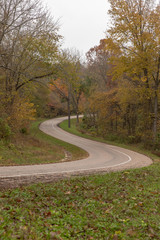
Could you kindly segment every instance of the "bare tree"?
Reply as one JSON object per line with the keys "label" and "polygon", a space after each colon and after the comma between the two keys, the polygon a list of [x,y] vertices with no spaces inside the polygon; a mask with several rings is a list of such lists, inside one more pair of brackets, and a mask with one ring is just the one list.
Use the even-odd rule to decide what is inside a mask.
{"label": "bare tree", "polygon": [[3,85],[4,84],[3,88],[5,92],[5,97],[11,96],[10,104],[14,98],[15,92],[19,91],[27,85],[32,82],[37,81],[46,77],[51,76],[54,72],[53,64],[58,61],[58,52],[60,36],[58,34],[58,24],[55,22],[53,22],[47,10],[44,9],[42,5],[40,0],[1,0],[0,3],[0,69],[3,73],[4,77]]}
{"label": "bare tree", "polygon": [[110,56],[109,53],[106,48],[105,39],[103,39],[101,40],[99,45],[92,48],[88,51],[86,55],[87,59],[87,64],[88,74],[89,74],[91,78],[93,83],[96,84],[99,89],[105,91],[110,87],[111,81],[109,80],[111,80],[108,75],[108,72],[110,68],[110,66],[108,62]]}

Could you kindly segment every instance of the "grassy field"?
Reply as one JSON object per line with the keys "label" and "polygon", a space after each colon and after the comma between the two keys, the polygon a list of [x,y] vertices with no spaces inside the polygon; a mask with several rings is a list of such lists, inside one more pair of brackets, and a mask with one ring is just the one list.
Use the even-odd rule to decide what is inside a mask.
{"label": "grassy field", "polygon": [[128,170],[121,172],[99,175],[83,177],[73,177],[69,179],[57,181],[51,184],[39,184],[0,192],[0,240],[15,240],[19,239],[36,240],[85,240],[153,240],[160,240],[160,163],[158,162],[150,166],[142,169]]}
{"label": "grassy field", "polygon": [[8,191],[0,192],[0,240],[32,239],[37,240],[58,239],[62,240],[69,239],[84,240],[82,239],[108,240],[117,240],[121,239],[126,240],[147,240],[152,239],[156,240],[160,239],[160,164],[155,164],[146,168],[94,176],[84,177],[78,177],[56,182],[52,184],[40,184]]}
{"label": "grassy field", "polygon": [[72,160],[84,158],[87,154],[85,151],[73,145],[64,142],[47,135],[40,131],[38,127],[41,121],[35,121],[31,126],[28,134],[20,134],[9,143],[0,142],[0,166],[17,165],[40,164],[45,163],[49,163],[60,162],[65,156],[65,152],[69,153],[70,158],[67,160]]}

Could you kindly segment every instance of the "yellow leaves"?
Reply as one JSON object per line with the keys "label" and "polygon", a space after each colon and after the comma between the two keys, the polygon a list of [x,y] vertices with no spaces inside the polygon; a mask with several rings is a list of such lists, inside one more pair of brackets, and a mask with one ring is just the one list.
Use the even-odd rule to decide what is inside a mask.
{"label": "yellow leaves", "polygon": [[121,103],[124,107],[130,103],[136,104],[136,103],[138,99],[138,95],[135,90],[135,88],[131,81],[126,81],[124,80],[119,83],[119,84],[117,96],[117,99],[121,106]]}
{"label": "yellow leaves", "polygon": [[58,35],[52,33],[52,34],[41,33],[41,35],[37,37],[30,36],[30,35],[22,39],[22,44],[25,45],[28,43],[27,53],[34,58],[36,58],[43,61],[45,63],[49,63],[53,66],[53,62],[58,58],[58,38],[55,37]]}
{"label": "yellow leaves", "polygon": [[[160,29],[160,7],[153,8],[152,3],[154,2],[150,1],[145,5],[145,1],[141,1],[121,0],[122,1],[114,0],[110,0],[111,8],[109,12],[113,21],[113,25],[108,31],[106,43],[111,52],[113,53],[115,66],[114,77],[126,72],[130,74],[141,74],[146,67],[147,70],[151,77],[154,71],[156,71],[157,67],[157,52],[159,55]],[[121,58],[116,53],[119,48],[119,54],[126,57],[129,61],[128,63]],[[142,77],[142,83],[147,81]]]}
{"label": "yellow leaves", "polygon": [[121,52],[120,47],[117,43],[117,42],[112,39],[111,37],[107,37],[105,41],[106,45],[105,49],[106,47],[106,51],[107,49],[110,53],[110,54],[114,55],[118,55],[119,56]]}
{"label": "yellow leaves", "polygon": [[21,98],[21,102],[16,102],[14,105],[14,112],[12,116],[13,116],[17,119],[22,120],[20,121],[29,120],[34,120],[35,109],[33,109],[34,104],[33,104],[29,102],[28,103],[26,99],[22,100]]}
{"label": "yellow leaves", "polygon": [[29,99],[25,98],[21,98],[17,95],[15,98],[14,102],[12,106],[11,112],[8,121],[13,128],[18,129],[20,127],[21,127],[30,121],[35,119],[35,115],[36,111],[34,108],[34,104],[29,101]]}
{"label": "yellow leaves", "polygon": [[114,118],[114,114],[116,109],[117,109],[117,98],[116,96],[117,90],[116,88],[106,92],[94,92],[90,98],[89,99],[89,108],[92,113],[96,113],[98,118],[99,119],[101,123],[100,124],[108,118]]}
{"label": "yellow leaves", "polygon": [[144,82],[148,81],[147,80],[147,79],[144,75],[142,78],[141,76],[141,81]]}

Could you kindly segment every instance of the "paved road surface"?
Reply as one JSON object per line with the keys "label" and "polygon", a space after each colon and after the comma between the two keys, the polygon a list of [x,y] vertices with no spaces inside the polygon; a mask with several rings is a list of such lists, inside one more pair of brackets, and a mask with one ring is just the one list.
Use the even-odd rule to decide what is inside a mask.
{"label": "paved road surface", "polygon": [[114,171],[131,168],[137,168],[150,165],[153,162],[149,158],[145,156],[135,152],[121,148],[93,141],[76,136],[66,132],[59,128],[57,125],[58,123],[67,118],[58,118],[50,120],[43,122],[40,126],[40,130],[48,134],[57,138],[73,144],[82,148],[89,153],[89,157],[85,159],[71,162],[38,165],[24,166],[0,167],[0,178],[2,179],[9,178],[26,177],[31,177],[35,176],[40,178],[41,175],[50,176],[57,176],[69,174],[69,175],[83,173],[88,173],[104,171]]}

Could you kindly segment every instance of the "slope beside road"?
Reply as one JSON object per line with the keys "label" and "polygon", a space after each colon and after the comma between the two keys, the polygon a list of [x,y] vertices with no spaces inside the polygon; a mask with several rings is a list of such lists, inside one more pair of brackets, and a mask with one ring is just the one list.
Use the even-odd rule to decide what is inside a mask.
{"label": "slope beside road", "polygon": [[18,186],[25,183],[40,182],[38,181],[48,182],[56,178],[65,177],[72,175],[86,174],[90,173],[101,172],[116,171],[126,169],[143,167],[152,164],[152,160],[146,156],[129,150],[114,146],[109,145],[79,137],[66,132],[58,127],[58,124],[62,121],[66,119],[66,117],[62,117],[64,118],[59,118],[48,120],[44,122],[40,125],[40,130],[44,132],[49,135],[67,142],[75,145],[85,150],[90,154],[88,158],[76,161],[50,164],[37,165],[4,167],[0,167],[0,186],[8,182],[9,186],[12,186],[16,182]]}

